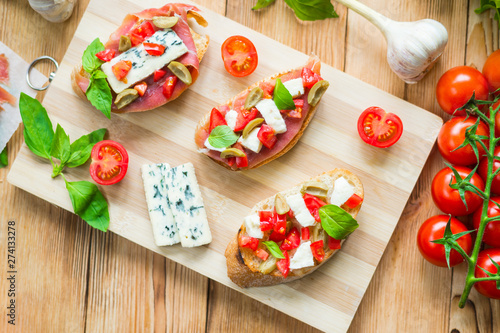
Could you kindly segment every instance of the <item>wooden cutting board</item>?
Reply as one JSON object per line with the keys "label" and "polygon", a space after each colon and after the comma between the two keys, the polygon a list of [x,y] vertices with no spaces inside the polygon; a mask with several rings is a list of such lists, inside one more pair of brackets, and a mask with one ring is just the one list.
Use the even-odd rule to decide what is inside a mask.
{"label": "wooden cutting board", "polygon": [[[256,81],[280,71],[296,67],[306,62],[307,56],[213,12],[204,9],[203,14],[209,23],[208,28],[196,30],[209,34],[211,43],[200,68],[200,79],[177,100],[154,111],[112,116],[110,121],[75,95],[71,88],[70,73],[74,65],[78,63],[85,48],[97,36],[104,42],[126,15],[146,8],[163,6],[163,1],[92,0],[85,13],[44,101],[54,125],[60,123],[73,140],[93,130],[103,127],[108,128],[110,138],[123,144],[128,150],[131,160],[127,176],[120,184],[101,188],[109,202],[111,219],[110,230],[213,279],[324,331],[345,332],[348,328],[434,143],[442,121],[439,117],[323,64],[322,74],[331,84],[321,103],[316,115],[298,144],[284,156],[256,170],[237,172],[228,171],[197,152],[193,139],[195,125],[204,114]],[[365,201],[358,217],[360,226],[331,260],[313,274],[292,283],[263,288],[240,289],[227,278],[224,254],[225,247],[238,230],[243,218],[255,203],[291,186],[336,167],[347,168],[359,176],[365,186]],[[167,162],[173,166],[188,162],[194,163],[205,202],[213,237],[212,244],[201,248],[155,247],[146,206],[140,170],[141,164]],[[52,179],[50,164],[31,153],[24,144],[8,176],[9,182],[71,212],[72,207],[62,178]],[[356,128],[357,118],[364,109],[375,105],[400,115],[405,127],[401,140],[393,147],[383,150],[366,145],[359,139]],[[259,66],[253,74],[245,78],[234,78],[225,71],[220,56],[220,46],[227,37],[235,34],[244,35],[253,41],[259,53]],[[91,180],[86,166],[65,171],[68,181]]]}

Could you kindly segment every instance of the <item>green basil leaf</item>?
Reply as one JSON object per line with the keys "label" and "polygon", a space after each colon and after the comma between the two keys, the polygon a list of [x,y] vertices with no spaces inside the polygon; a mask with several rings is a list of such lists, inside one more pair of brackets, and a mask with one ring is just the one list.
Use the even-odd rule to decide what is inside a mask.
{"label": "green basil leaf", "polygon": [[103,128],[92,132],[79,138],[72,143],[70,149],[70,157],[68,161],[67,166],[71,168],[79,166],[85,163],[89,159],[93,146],[98,142],[102,141],[106,132],[106,128]]}
{"label": "green basil leaf", "polygon": [[91,79],[88,87],[86,92],[86,96],[93,106],[104,114],[108,118],[110,118],[111,110],[112,98],[111,91],[106,79],[102,78],[95,79]]}
{"label": "green basil leaf", "polygon": [[3,168],[8,166],[8,154],[7,145],[0,154],[0,168]]}
{"label": "green basil leaf", "polygon": [[277,244],[273,241],[263,241],[262,243],[267,247],[272,255],[276,258],[280,259],[284,259],[285,257]]}
{"label": "green basil leaf", "polygon": [[58,123],[56,129],[54,136],[51,149],[51,156],[56,158],[60,160],[61,164],[65,164],[68,160],[70,156],[70,141],[69,137],[61,126]]}
{"label": "green basil leaf", "polygon": [[83,67],[86,72],[91,73],[99,68],[104,62],[97,58],[95,55],[97,53],[105,50],[104,46],[97,37],[86,49],[83,54],[82,59],[82,63]]}
{"label": "green basil leaf", "polygon": [[294,110],[296,107],[294,103],[293,98],[291,94],[281,81],[282,80],[278,78],[275,85],[273,99],[275,103],[279,110]]}
{"label": "green basil leaf", "polygon": [[330,205],[323,206],[319,210],[319,215],[321,220],[321,224],[323,228],[327,233],[327,234],[336,239],[340,240],[345,238],[356,229],[359,227],[358,223],[351,215],[341,208],[335,205]]}
{"label": "green basil leaf", "polygon": [[298,18],[305,21],[311,21],[320,20],[328,18],[334,18],[338,17],[330,0],[284,0],[287,4],[294,12],[297,17]]}
{"label": "green basil leaf", "polygon": [[50,159],[51,153],[50,155],[54,133],[52,124],[45,109],[39,101],[21,92],[19,103],[20,112],[25,128],[24,133],[25,141],[31,151],[37,155],[44,158]]}
{"label": "green basil leaf", "polygon": [[75,213],[93,227],[102,231],[107,231],[110,221],[107,201],[106,200],[96,185],[88,181],[68,182],[66,180],[66,185],[73,207]]}
{"label": "green basil leaf", "polygon": [[95,70],[92,74],[93,79],[107,78],[107,75],[101,70]]}
{"label": "green basil leaf", "polygon": [[275,2],[275,0],[258,0],[256,4],[252,9],[252,10],[256,10],[264,8]]}
{"label": "green basil leaf", "polygon": [[229,126],[225,125],[221,125],[214,128],[209,136],[208,141],[211,146],[215,148],[225,148],[230,146],[234,144],[238,139],[238,137]]}
{"label": "green basil leaf", "polygon": [[494,20],[498,21],[498,27],[500,30],[500,1],[498,0],[481,0],[480,7],[476,9],[475,8],[475,13],[480,14],[481,14],[486,11],[491,9],[495,10]]}

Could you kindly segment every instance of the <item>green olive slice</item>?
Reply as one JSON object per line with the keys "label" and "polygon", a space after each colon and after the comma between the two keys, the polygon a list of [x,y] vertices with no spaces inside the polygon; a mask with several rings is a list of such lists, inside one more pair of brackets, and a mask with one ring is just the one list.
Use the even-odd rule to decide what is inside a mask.
{"label": "green olive slice", "polygon": [[262,99],[263,95],[263,90],[259,87],[255,87],[249,92],[245,101],[244,108],[247,110],[249,110],[253,107]]}
{"label": "green olive slice", "polygon": [[235,148],[228,148],[221,152],[220,157],[222,158],[226,158],[234,156],[237,157],[244,157],[245,155],[245,153],[239,149]]}
{"label": "green olive slice", "polygon": [[157,27],[162,29],[171,28],[177,24],[179,20],[179,18],[175,16],[154,16],[152,20],[153,24]]}
{"label": "green olive slice", "polygon": [[255,118],[246,125],[242,133],[242,137],[245,139],[252,131],[255,128],[265,121],[264,120],[263,118]]}
{"label": "green olive slice", "polygon": [[321,80],[316,83],[310,90],[308,96],[308,102],[311,106],[315,106],[320,100],[323,95],[329,86],[329,82],[325,80]]}
{"label": "green olive slice", "polygon": [[119,45],[119,52],[124,52],[130,49],[131,47],[131,41],[129,37],[127,36],[122,35],[120,38]]}
{"label": "green olive slice", "polygon": [[133,89],[125,89],[125,90],[119,93],[116,98],[114,103],[118,109],[120,109],[128,105],[132,102],[139,97],[138,92],[137,90]]}
{"label": "green olive slice", "polygon": [[276,264],[277,260],[274,256],[270,255],[267,260],[262,262],[259,267],[259,271],[263,274],[269,274],[276,268]]}
{"label": "green olive slice", "polygon": [[282,195],[278,193],[275,197],[275,207],[277,214],[282,215],[287,213],[288,211],[289,213],[290,208],[285,199]]}
{"label": "green olive slice", "polygon": [[172,72],[180,80],[187,85],[191,85],[192,81],[192,78],[190,73],[188,69],[181,63],[176,61],[172,61],[168,66],[168,67]]}
{"label": "green olive slice", "polygon": [[302,193],[306,193],[322,198],[326,198],[329,189],[327,185],[322,182],[316,181],[309,181],[305,183],[304,182],[302,189]]}

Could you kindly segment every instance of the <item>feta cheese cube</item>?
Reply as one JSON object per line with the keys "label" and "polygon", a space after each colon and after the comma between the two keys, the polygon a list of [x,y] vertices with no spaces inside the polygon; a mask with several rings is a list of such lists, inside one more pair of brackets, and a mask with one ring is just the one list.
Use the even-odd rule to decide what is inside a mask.
{"label": "feta cheese cube", "polygon": [[286,132],[287,128],[284,120],[279,109],[277,107],[275,103],[272,99],[262,99],[255,106],[264,118],[265,122],[274,129],[275,133],[277,134]]}
{"label": "feta cheese cube", "polygon": [[313,226],[316,222],[314,216],[312,216],[307,207],[301,194],[297,192],[297,194],[287,196],[286,201],[290,208],[293,212],[298,222],[304,227]]}
{"label": "feta cheese cube", "polygon": [[247,216],[245,217],[244,222],[247,234],[251,237],[257,238],[259,239],[263,238],[263,233],[261,229],[260,228],[260,218],[258,214],[252,214],[254,215]]}
{"label": "feta cheese cube", "polygon": [[226,113],[225,118],[227,124],[234,132],[235,125],[236,127],[236,122],[238,114],[236,111],[231,109]]}
{"label": "feta cheese cube", "polygon": [[285,88],[289,91],[293,98],[299,97],[300,96],[304,94],[304,88],[302,80],[302,78],[296,78],[298,79],[294,79],[284,82],[283,84]]}
{"label": "feta cheese cube", "polygon": [[245,147],[251,150],[256,153],[259,153],[262,147],[262,143],[257,136],[258,133],[261,127],[257,127],[250,132],[246,138],[242,138],[244,137],[242,135],[238,141],[239,142]]}
{"label": "feta cheese cube", "polygon": [[290,260],[290,269],[298,269],[306,267],[313,266],[314,265],[314,261],[312,251],[310,247],[311,243],[310,241],[306,241],[299,246],[296,251],[292,258]]}
{"label": "feta cheese cube", "polygon": [[334,183],[334,186],[330,201],[331,204],[339,206],[343,205],[355,192],[354,186],[348,183],[348,181],[343,177],[339,177],[341,178],[336,179]]}

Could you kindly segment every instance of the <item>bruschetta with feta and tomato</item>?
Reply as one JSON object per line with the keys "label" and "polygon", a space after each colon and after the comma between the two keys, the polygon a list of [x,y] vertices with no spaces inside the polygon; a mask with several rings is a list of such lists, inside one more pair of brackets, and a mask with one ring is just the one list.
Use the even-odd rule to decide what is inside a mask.
{"label": "bruschetta with feta and tomato", "polygon": [[254,84],[225,103],[214,108],[199,122],[195,134],[195,141],[200,151],[221,165],[232,170],[252,169],[263,165],[284,154],[296,144],[318,108],[319,101],[329,85],[328,81],[322,79],[320,75],[320,61],[318,57],[312,56],[305,65],[289,71],[277,74]]}
{"label": "bruschetta with feta and tomato", "polygon": [[355,219],[361,207],[364,197],[363,187],[359,178],[346,169],[335,169],[257,203],[245,219],[236,236],[229,244],[225,252],[228,275],[233,282],[242,288],[268,286],[293,281],[311,273],[328,260],[341,246],[346,237],[359,226]]}
{"label": "bruschetta with feta and tomato", "polygon": [[183,4],[168,4],[160,8],[147,9],[138,13],[127,15],[119,28],[112,33],[107,43],[103,45],[97,39],[88,47],[83,56],[82,63],[73,70],[71,79],[74,91],[81,97],[87,99],[98,109],[107,115],[111,111],[121,113],[151,110],[177,98],[180,94],[197,80],[199,72],[199,64],[208,46],[208,36],[202,36],[193,31],[188,24],[188,19],[193,17],[200,26],[207,26],[207,22],[200,14],[195,6]]}

